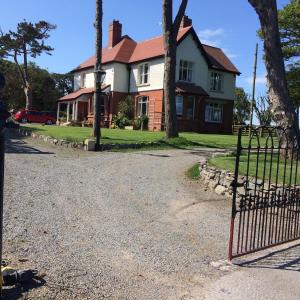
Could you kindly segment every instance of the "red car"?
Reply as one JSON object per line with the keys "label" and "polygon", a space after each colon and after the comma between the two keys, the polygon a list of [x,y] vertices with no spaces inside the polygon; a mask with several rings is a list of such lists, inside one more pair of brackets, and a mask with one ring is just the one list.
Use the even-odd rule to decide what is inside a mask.
{"label": "red car", "polygon": [[43,112],[31,110],[19,110],[15,115],[15,120],[21,123],[28,123],[26,122],[35,123],[43,123],[49,125],[55,124],[56,123],[56,119],[51,113],[47,112]]}

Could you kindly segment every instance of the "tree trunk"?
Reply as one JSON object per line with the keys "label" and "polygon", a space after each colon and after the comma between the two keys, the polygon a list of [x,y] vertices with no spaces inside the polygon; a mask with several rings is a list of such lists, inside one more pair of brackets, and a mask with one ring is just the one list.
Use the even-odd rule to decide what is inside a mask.
{"label": "tree trunk", "polygon": [[96,31],[96,60],[94,68],[95,74],[95,81],[94,86],[95,84],[94,105],[94,113],[93,132],[93,136],[96,137],[96,150],[98,150],[99,146],[101,133],[100,124],[101,119],[100,118],[101,93],[101,75],[99,71],[101,70],[102,54],[102,23],[103,13],[102,0],[96,0],[96,19],[95,23]]}
{"label": "tree trunk", "polygon": [[176,86],[176,59],[177,39],[180,23],[184,15],[188,0],[182,0],[179,10],[173,23],[173,0],[163,0],[163,31],[164,45],[165,55],[164,78],[164,93],[165,111],[165,115],[166,137],[169,138],[178,137],[178,129],[176,111],[176,96],[175,92]]}
{"label": "tree trunk", "polygon": [[28,66],[27,53],[26,44],[24,44],[23,47],[23,59],[24,77],[24,85],[23,89],[25,94],[26,102],[26,109],[32,109],[32,93],[31,86],[29,81]]}
{"label": "tree trunk", "polygon": [[299,148],[300,142],[300,137],[296,118],[295,109],[289,96],[288,91],[284,62],[280,39],[278,24],[277,5],[276,0],[248,0],[259,16],[264,42],[265,61],[267,72],[268,92],[271,104],[271,110],[276,124],[284,128],[288,128],[288,140],[284,142],[287,143],[296,138]]}

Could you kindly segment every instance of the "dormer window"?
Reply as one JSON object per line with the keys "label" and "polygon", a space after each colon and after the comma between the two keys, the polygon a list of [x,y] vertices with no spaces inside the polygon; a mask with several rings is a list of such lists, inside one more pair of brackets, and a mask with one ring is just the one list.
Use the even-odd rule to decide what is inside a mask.
{"label": "dormer window", "polygon": [[144,63],[144,64],[139,65],[138,72],[138,84],[141,85],[148,84],[149,82],[149,65],[148,63]]}
{"label": "dormer window", "polygon": [[212,72],[211,74],[210,89],[212,91],[218,92],[222,92],[223,88],[223,75],[220,73],[216,72]]}
{"label": "dormer window", "polygon": [[192,80],[193,67],[193,63],[189,61],[184,60],[180,60],[179,76],[179,80],[182,81],[187,82],[191,82]]}

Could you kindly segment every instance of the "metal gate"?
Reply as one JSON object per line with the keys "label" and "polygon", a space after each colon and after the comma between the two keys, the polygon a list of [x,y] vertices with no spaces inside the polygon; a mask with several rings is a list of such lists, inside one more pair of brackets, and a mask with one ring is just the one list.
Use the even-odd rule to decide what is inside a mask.
{"label": "metal gate", "polygon": [[230,232],[229,255],[229,259],[247,254],[269,247],[290,241],[300,238],[300,179],[299,168],[300,152],[297,144],[296,139],[287,143],[287,130],[278,127],[270,129],[260,127],[251,129],[250,136],[245,136],[245,132],[249,132],[250,128],[245,126],[239,129],[235,171],[235,179],[233,183],[233,192],[232,215]]}

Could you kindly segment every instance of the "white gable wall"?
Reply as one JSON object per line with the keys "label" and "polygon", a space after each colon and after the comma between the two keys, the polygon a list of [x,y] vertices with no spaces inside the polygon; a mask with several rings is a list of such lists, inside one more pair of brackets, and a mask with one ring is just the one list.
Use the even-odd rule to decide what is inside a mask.
{"label": "white gable wall", "polygon": [[[236,99],[235,98],[236,77],[236,75],[231,73],[218,71],[219,70],[209,70],[207,85],[210,97],[217,98],[232,100]],[[222,91],[220,92],[216,92],[210,91],[210,84],[211,74],[212,72],[216,72],[222,74],[223,80],[223,84]]]}
{"label": "white gable wall", "polygon": [[176,79],[178,82],[179,78],[180,60],[184,60],[189,61],[193,63],[192,83],[199,85],[207,91],[207,85],[208,67],[207,63],[205,59],[199,49],[191,34],[190,34],[181,42],[177,49],[177,53],[176,57],[177,61],[176,72]]}

